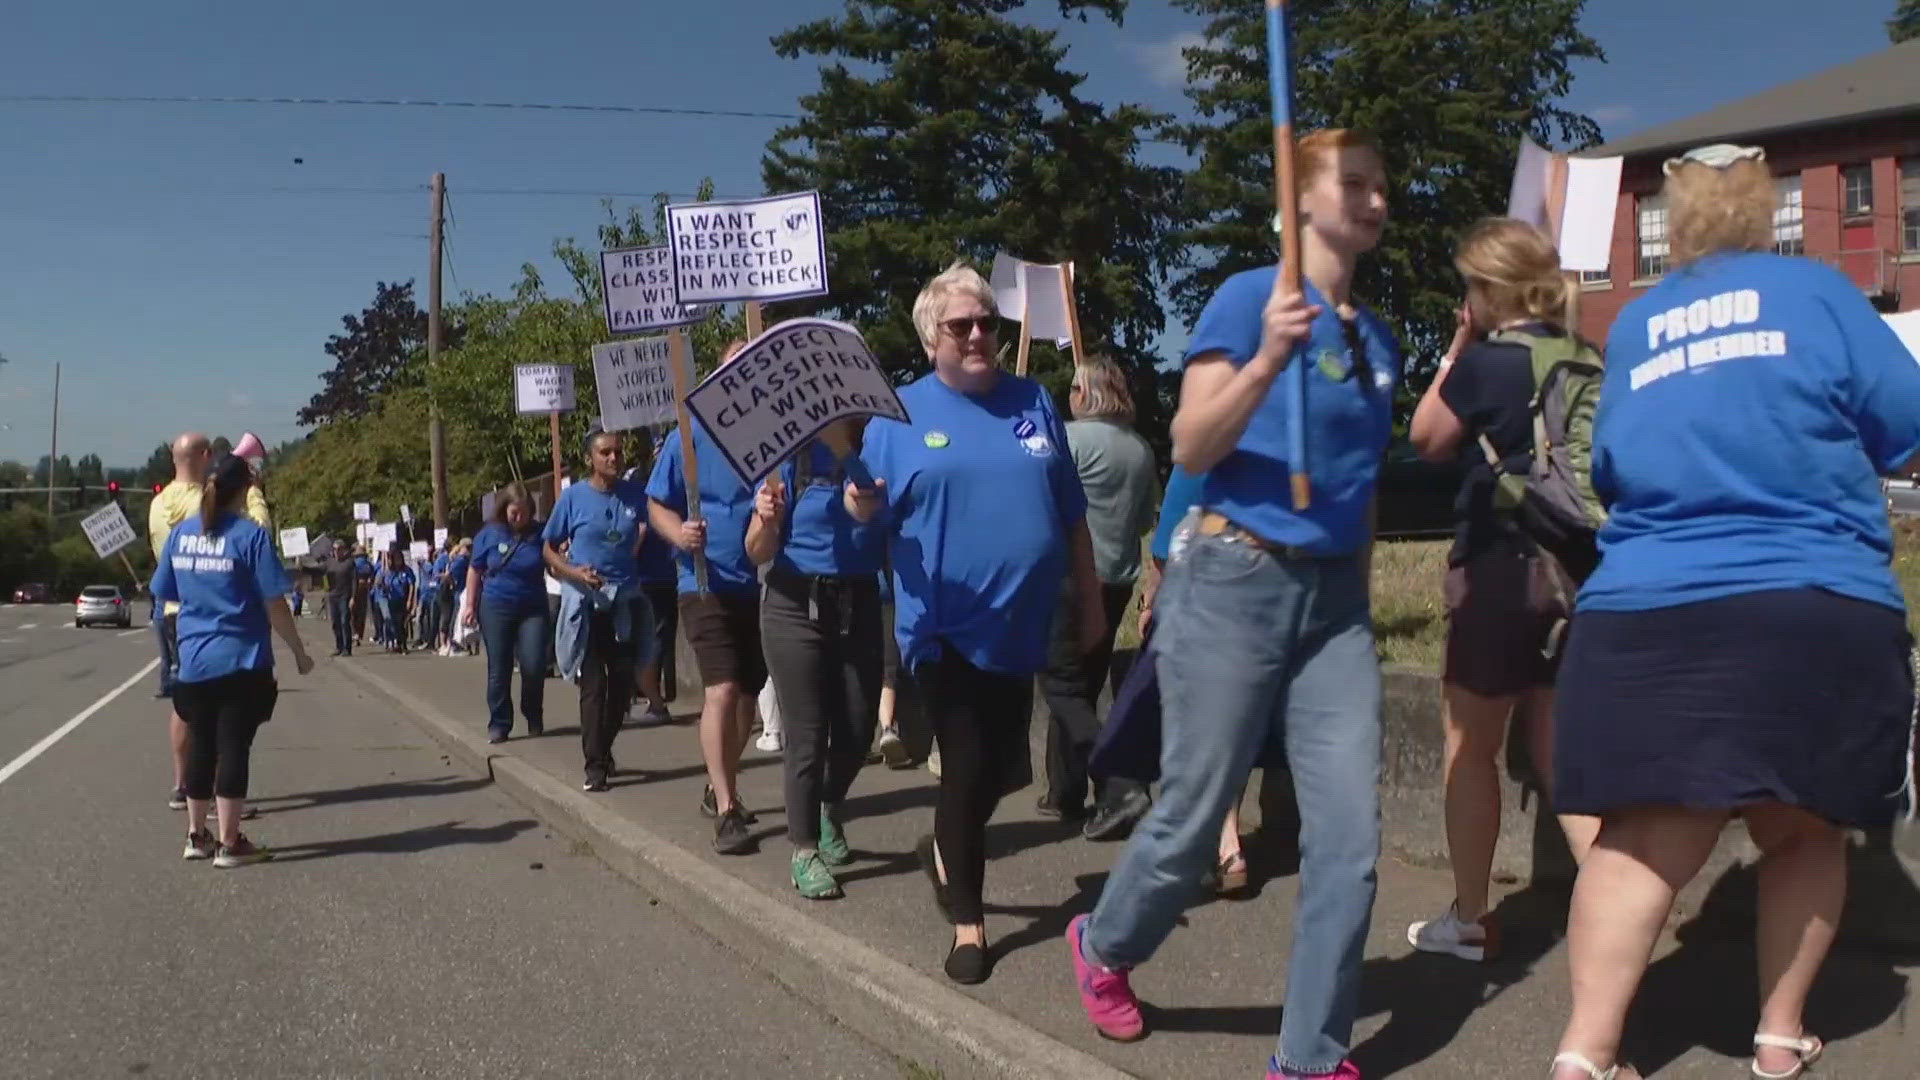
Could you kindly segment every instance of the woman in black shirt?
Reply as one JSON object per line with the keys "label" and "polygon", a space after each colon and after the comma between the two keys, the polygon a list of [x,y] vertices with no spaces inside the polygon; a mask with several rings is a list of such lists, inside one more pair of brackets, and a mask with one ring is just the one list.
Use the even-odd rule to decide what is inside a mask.
{"label": "woman in black shirt", "polygon": [[[1534,762],[1543,786],[1551,776],[1551,727],[1557,654],[1553,631],[1570,614],[1544,585],[1543,568],[1531,544],[1495,506],[1496,476],[1488,455],[1498,456],[1505,471],[1525,476],[1532,457],[1534,372],[1532,341],[1567,338],[1561,321],[1570,288],[1551,240],[1534,226],[1512,219],[1488,219],[1471,229],[1458,248],[1455,265],[1468,287],[1453,345],[1413,416],[1409,437],[1428,461],[1464,460],[1467,470],[1456,506],[1456,529],[1445,584],[1449,623],[1443,675],[1445,818],[1456,892],[1454,905],[1440,917],[1409,926],[1409,943],[1422,950],[1478,961],[1495,958],[1500,934],[1488,910],[1488,883],[1500,819],[1499,752],[1515,708],[1522,710]],[[1599,827],[1595,818],[1562,816],[1561,821],[1576,859],[1583,858]]]}

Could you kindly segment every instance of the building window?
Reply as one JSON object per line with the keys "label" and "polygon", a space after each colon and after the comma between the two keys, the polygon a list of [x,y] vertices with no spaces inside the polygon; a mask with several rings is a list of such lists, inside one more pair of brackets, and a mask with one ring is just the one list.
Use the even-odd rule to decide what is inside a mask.
{"label": "building window", "polygon": [[1606,284],[1610,282],[1610,270],[1590,271],[1580,271],[1580,281],[1583,285],[1600,284]]}
{"label": "building window", "polygon": [[1648,195],[1638,199],[1638,253],[1636,279],[1649,279],[1663,276],[1669,265],[1669,250],[1667,236],[1667,208],[1664,196]]}
{"label": "building window", "polygon": [[1850,217],[1867,215],[1872,212],[1873,196],[1871,166],[1863,164],[1844,167],[1842,171],[1843,195],[1843,214]]}
{"label": "building window", "polygon": [[1801,255],[1805,254],[1802,185],[1801,176],[1796,175],[1775,179],[1776,201],[1773,222],[1774,250],[1783,255]]}
{"label": "building window", "polygon": [[1903,250],[1912,253],[1920,253],[1920,158],[1911,158],[1901,161],[1901,197]]}

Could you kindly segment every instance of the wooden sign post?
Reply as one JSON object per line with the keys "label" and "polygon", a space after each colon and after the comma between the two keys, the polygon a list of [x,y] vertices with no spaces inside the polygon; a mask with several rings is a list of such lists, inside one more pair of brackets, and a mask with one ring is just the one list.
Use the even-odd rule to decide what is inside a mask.
{"label": "wooden sign post", "polygon": [[1069,260],[1062,265],[1061,280],[1064,295],[1063,299],[1069,325],[1072,359],[1076,369],[1085,365],[1085,360],[1080,323],[1078,316],[1074,285],[1075,264]]}
{"label": "wooden sign post", "polygon": [[560,427],[560,413],[554,410],[550,415],[550,435],[552,466],[553,506],[557,507],[562,491],[563,460]]}
{"label": "wooden sign post", "polygon": [[[1295,293],[1303,292],[1294,133],[1292,123],[1291,70],[1285,0],[1266,0],[1270,85],[1274,118],[1275,182],[1282,248],[1280,272],[1282,289]],[[1289,397],[1289,468],[1293,507],[1298,512],[1310,506],[1310,485],[1307,463],[1305,400],[1307,388],[1307,366],[1303,357],[1295,356],[1285,376],[1293,380],[1293,392]]]}
{"label": "wooden sign post", "polygon": [[[703,521],[693,430],[686,404],[687,395],[690,390],[690,352],[686,330],[682,326],[669,329],[671,361],[675,386],[676,412],[682,457],[687,509],[685,521]],[[708,593],[708,567],[704,551],[694,554],[696,583],[699,593]],[[752,317],[757,317],[757,305],[749,305]]]}
{"label": "wooden sign post", "polygon": [[1020,329],[1016,365],[1016,374],[1024,378],[1028,374],[1030,349],[1032,337],[1030,313],[1031,309],[1030,292],[1030,285],[1027,265],[1023,262],[1019,265],[1020,285],[1020,293],[1022,300],[1022,310],[1020,318]]}
{"label": "wooden sign post", "polygon": [[[1565,217],[1570,167],[1567,154],[1555,152],[1551,159],[1551,169],[1547,192],[1548,218],[1551,234],[1556,250],[1560,249],[1565,228]],[[1565,330],[1570,334],[1577,334],[1580,316],[1580,302],[1579,275],[1573,271],[1563,271],[1563,275],[1569,286],[1566,290]]]}

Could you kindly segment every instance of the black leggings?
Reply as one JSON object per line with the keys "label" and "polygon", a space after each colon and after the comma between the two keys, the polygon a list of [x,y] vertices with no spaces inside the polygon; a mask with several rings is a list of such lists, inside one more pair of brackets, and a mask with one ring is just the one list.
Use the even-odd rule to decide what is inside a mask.
{"label": "black leggings", "polygon": [[776,692],[784,735],[784,787],[789,837],[796,847],[811,848],[818,844],[821,806],[841,803],[863,765],[876,728],[882,661],[879,586],[871,573],[858,580],[797,577],[771,572],[761,608],[763,650]]}
{"label": "black leggings", "polygon": [[184,785],[187,798],[202,802],[214,797],[244,800],[248,789],[250,749],[258,727],[270,719],[277,699],[277,685],[270,668],[238,672],[207,681],[175,683],[174,706],[189,729],[190,739]]}
{"label": "black leggings", "polygon": [[[580,725],[585,772],[606,777],[613,769],[612,747],[635,693],[635,646],[633,641],[619,642],[616,638],[616,624],[612,611],[595,611],[588,615],[586,651],[579,674]],[[648,632],[636,604],[631,617],[631,633],[637,636]]]}
{"label": "black leggings", "polygon": [[953,922],[965,925],[983,923],[982,903],[985,861],[985,830],[1001,798],[1032,781],[1028,734],[1032,705],[1032,678],[988,672],[973,666],[943,642],[941,657],[914,670],[941,756],[941,777],[935,816],[935,837],[946,875]]}

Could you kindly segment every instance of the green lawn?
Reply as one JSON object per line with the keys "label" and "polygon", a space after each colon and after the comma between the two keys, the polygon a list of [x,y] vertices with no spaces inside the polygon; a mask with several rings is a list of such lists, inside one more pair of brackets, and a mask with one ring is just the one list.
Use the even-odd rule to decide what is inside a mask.
{"label": "green lawn", "polygon": [[[1383,661],[1438,668],[1444,647],[1445,617],[1441,591],[1448,541],[1410,541],[1379,544],[1375,551],[1373,603],[1378,650]],[[1905,591],[1913,633],[1920,637],[1920,520],[1905,518],[1896,520],[1894,569]]]}

